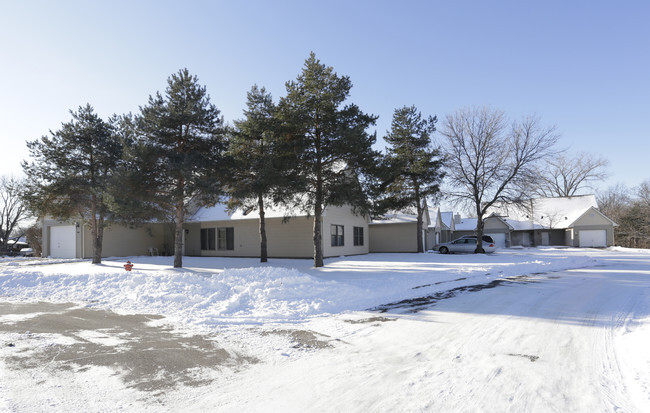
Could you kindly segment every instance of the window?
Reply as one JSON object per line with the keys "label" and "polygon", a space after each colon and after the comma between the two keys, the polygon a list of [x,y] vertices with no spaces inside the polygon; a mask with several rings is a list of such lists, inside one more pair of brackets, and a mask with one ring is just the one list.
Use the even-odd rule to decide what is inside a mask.
{"label": "window", "polygon": [[363,227],[353,227],[353,245],[356,246],[363,246],[364,244],[364,236]]}
{"label": "window", "polygon": [[341,225],[331,225],[331,245],[332,247],[339,246],[344,246],[344,227]]}
{"label": "window", "polygon": [[224,228],[218,228],[218,233],[217,246],[219,250],[234,250],[234,227],[226,227]]}
{"label": "window", "polygon": [[201,250],[215,250],[215,228],[204,228],[200,230],[201,244]]}

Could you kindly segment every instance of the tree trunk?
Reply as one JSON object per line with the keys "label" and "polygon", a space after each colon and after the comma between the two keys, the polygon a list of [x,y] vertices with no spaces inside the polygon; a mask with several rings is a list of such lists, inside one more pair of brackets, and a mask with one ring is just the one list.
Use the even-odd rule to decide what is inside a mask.
{"label": "tree trunk", "polygon": [[91,233],[93,240],[93,253],[92,264],[101,264],[102,257],[103,237],[103,219],[100,218],[99,220],[95,219],[92,220],[92,226]]}
{"label": "tree trunk", "polygon": [[314,267],[323,267],[324,265],[322,247],[322,233],[321,229],[322,213],[322,209],[321,205],[318,201],[315,206],[314,221],[313,233],[314,249]]}
{"label": "tree trunk", "polygon": [[417,216],[417,222],[416,226],[417,236],[417,253],[424,253],[424,247],[422,238],[423,228],[423,207],[421,203],[419,190],[419,186],[416,179],[414,179],[415,196]]}
{"label": "tree trunk", "polygon": [[[99,238],[98,227],[98,223],[96,217],[92,217],[91,222],[91,233],[93,250],[92,255],[92,264],[101,264],[101,241]],[[81,226],[81,230],[83,231],[83,226]]]}
{"label": "tree trunk", "polygon": [[[102,242],[101,237],[103,232],[100,233],[100,222],[98,222],[97,213],[97,199],[93,193],[91,201],[91,233],[93,249],[92,264],[101,264],[101,258]],[[83,231],[83,225],[80,230]]]}
{"label": "tree trunk", "polygon": [[482,238],[484,229],[484,224],[481,213],[479,213],[477,219],[477,245],[475,251],[475,253],[485,253],[485,252],[482,246],[483,242]]}
{"label": "tree trunk", "polygon": [[324,267],[322,245],[322,214],[323,196],[321,172],[319,168],[317,175],[317,180],[315,197],[314,212],[313,243],[314,241],[314,267]]}
{"label": "tree trunk", "polygon": [[267,241],[265,225],[265,216],[263,196],[258,194],[259,223],[260,247],[260,262],[267,262],[268,259],[267,254]]}
{"label": "tree trunk", "polygon": [[422,219],[419,215],[417,222],[416,229],[417,227],[417,252],[419,253],[423,253],[424,251],[424,246],[422,237],[423,231],[423,224]]}
{"label": "tree trunk", "polygon": [[313,241],[314,243],[314,267],[324,267],[322,245],[322,227],[321,223],[322,221],[323,191],[323,184],[322,169],[323,167],[320,156],[320,136],[318,136],[316,143],[316,151],[318,155],[316,170],[316,185],[315,192],[314,215]]}
{"label": "tree trunk", "polygon": [[184,213],[184,204],[182,199],[177,201],[176,208],[176,222],[175,235],[174,258],[174,268],[182,268],[182,259],[183,237]]}

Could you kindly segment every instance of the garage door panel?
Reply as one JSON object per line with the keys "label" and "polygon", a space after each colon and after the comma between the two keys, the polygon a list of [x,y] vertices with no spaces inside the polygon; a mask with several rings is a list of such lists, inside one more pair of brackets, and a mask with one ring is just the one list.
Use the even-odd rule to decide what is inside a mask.
{"label": "garage door panel", "polygon": [[606,247],[607,243],[606,230],[583,230],[579,232],[579,247]]}
{"label": "garage door panel", "polygon": [[50,227],[50,256],[54,258],[76,258],[76,228],[73,224],[69,226],[58,226]]}
{"label": "garage door panel", "polygon": [[488,233],[484,235],[486,235],[491,236],[494,241],[497,248],[506,248],[506,234],[504,233]]}

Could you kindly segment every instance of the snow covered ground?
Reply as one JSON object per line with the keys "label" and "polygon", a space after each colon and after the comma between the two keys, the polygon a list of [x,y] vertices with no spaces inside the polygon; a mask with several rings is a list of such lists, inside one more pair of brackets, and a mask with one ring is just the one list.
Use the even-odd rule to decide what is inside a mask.
{"label": "snow covered ground", "polygon": [[[0,411],[343,411],[383,412],[404,411],[500,412],[551,411],[650,411],[650,251],[617,249],[605,250],[542,248],[501,251],[487,255],[383,254],[328,259],[324,268],[315,269],[309,260],[272,260],[262,265],[255,259],[211,258],[184,258],[184,269],[172,269],[170,257],[128,257],[106,260],[96,267],[85,261],[26,259],[0,259],[0,303],[74,303],[81,308],[110,310],[120,314],[157,314],[165,316],[149,325],[172,325],[184,335],[202,334],[217,341],[227,352],[257,360],[253,363],[193,372],[204,380],[200,386],[177,385],[156,394],[135,389],[124,380],[125,371],[109,366],[71,366],[66,370],[49,368],[17,369],[5,360],[21,351],[25,354],[72,345],[69,336],[0,331]],[[107,337],[86,331],[76,340],[109,340],[118,351],[124,337]],[[11,325],[25,320],[34,314],[0,314],[0,324]],[[121,268],[128,258],[136,265],[130,273]]]}

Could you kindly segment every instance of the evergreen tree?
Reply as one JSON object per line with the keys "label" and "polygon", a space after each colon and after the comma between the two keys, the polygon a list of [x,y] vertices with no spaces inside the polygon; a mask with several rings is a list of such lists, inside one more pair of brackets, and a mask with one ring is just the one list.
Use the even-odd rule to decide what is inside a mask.
{"label": "evergreen tree", "polygon": [[440,193],[439,185],[442,178],[440,154],[431,144],[431,134],[435,131],[436,117],[431,117],[424,119],[414,106],[395,109],[391,125],[391,129],[384,139],[390,145],[387,149],[386,161],[388,178],[384,183],[385,192],[382,204],[385,209],[398,210],[415,210],[417,217],[417,252],[424,252],[423,237],[424,224],[423,219],[426,208],[426,199]]}
{"label": "evergreen tree", "polygon": [[247,108],[244,112],[245,118],[235,122],[235,128],[230,138],[229,153],[233,161],[233,166],[230,177],[232,181],[228,191],[232,194],[231,205],[237,205],[244,208],[257,208],[259,214],[260,262],[267,262],[268,258],[265,216],[265,198],[273,200],[273,196],[277,194],[277,189],[281,187],[283,176],[277,152],[278,120],[276,116],[276,109],[271,96],[263,87],[259,89],[256,84],[247,94]]}
{"label": "evergreen tree", "polygon": [[67,219],[77,216],[90,226],[93,245],[93,264],[101,263],[103,231],[110,213],[106,196],[109,190],[110,179],[121,156],[122,148],[110,125],[95,114],[92,107],[88,104],[75,112],[71,111],[72,121],[62,124],[61,129],[41,138],[27,143],[32,159],[31,163],[24,161],[22,165],[28,179],[27,189],[25,197],[32,212],[39,216],[51,216],[58,219]]}
{"label": "evergreen tree", "polygon": [[132,184],[137,184],[138,193],[143,204],[149,205],[148,210],[164,211],[172,216],[175,224],[174,239],[174,267],[182,267],[183,227],[188,206],[206,205],[218,201],[222,193],[224,166],[224,154],[226,147],[225,131],[220,111],[212,104],[204,86],[199,85],[197,77],[191,75],[186,68],[168,78],[168,84],[163,97],[159,92],[149,98],[148,104],[141,108],[141,113],[136,122],[138,128],[136,140],[130,149],[133,157],[130,163],[138,168],[138,173],[133,175]]}
{"label": "evergreen tree", "polygon": [[292,187],[298,195],[292,199],[292,204],[314,215],[313,239],[314,245],[314,263],[317,268],[323,266],[322,236],[321,230],[322,214],[326,206],[349,204],[359,212],[366,212],[369,208],[367,197],[357,179],[376,161],[377,153],[371,148],[376,138],[366,132],[367,128],[375,123],[377,117],[363,113],[354,103],[343,106],[349,95],[352,84],[348,76],[338,76],[332,68],[321,64],[313,52],[305,62],[303,70],[296,80],[286,83],[287,95],[280,102],[280,115],[285,128],[284,137],[291,148],[288,153],[292,153],[296,162],[286,169],[293,177]]}
{"label": "evergreen tree", "polygon": [[160,173],[155,147],[142,133],[138,125],[141,119],[130,114],[112,117],[109,121],[115,134],[123,145],[123,155],[110,182],[109,202],[112,213],[112,219],[129,225],[140,225],[151,221],[168,222],[173,222],[175,215],[164,198],[156,199],[159,194],[158,188],[149,184],[155,181]]}

